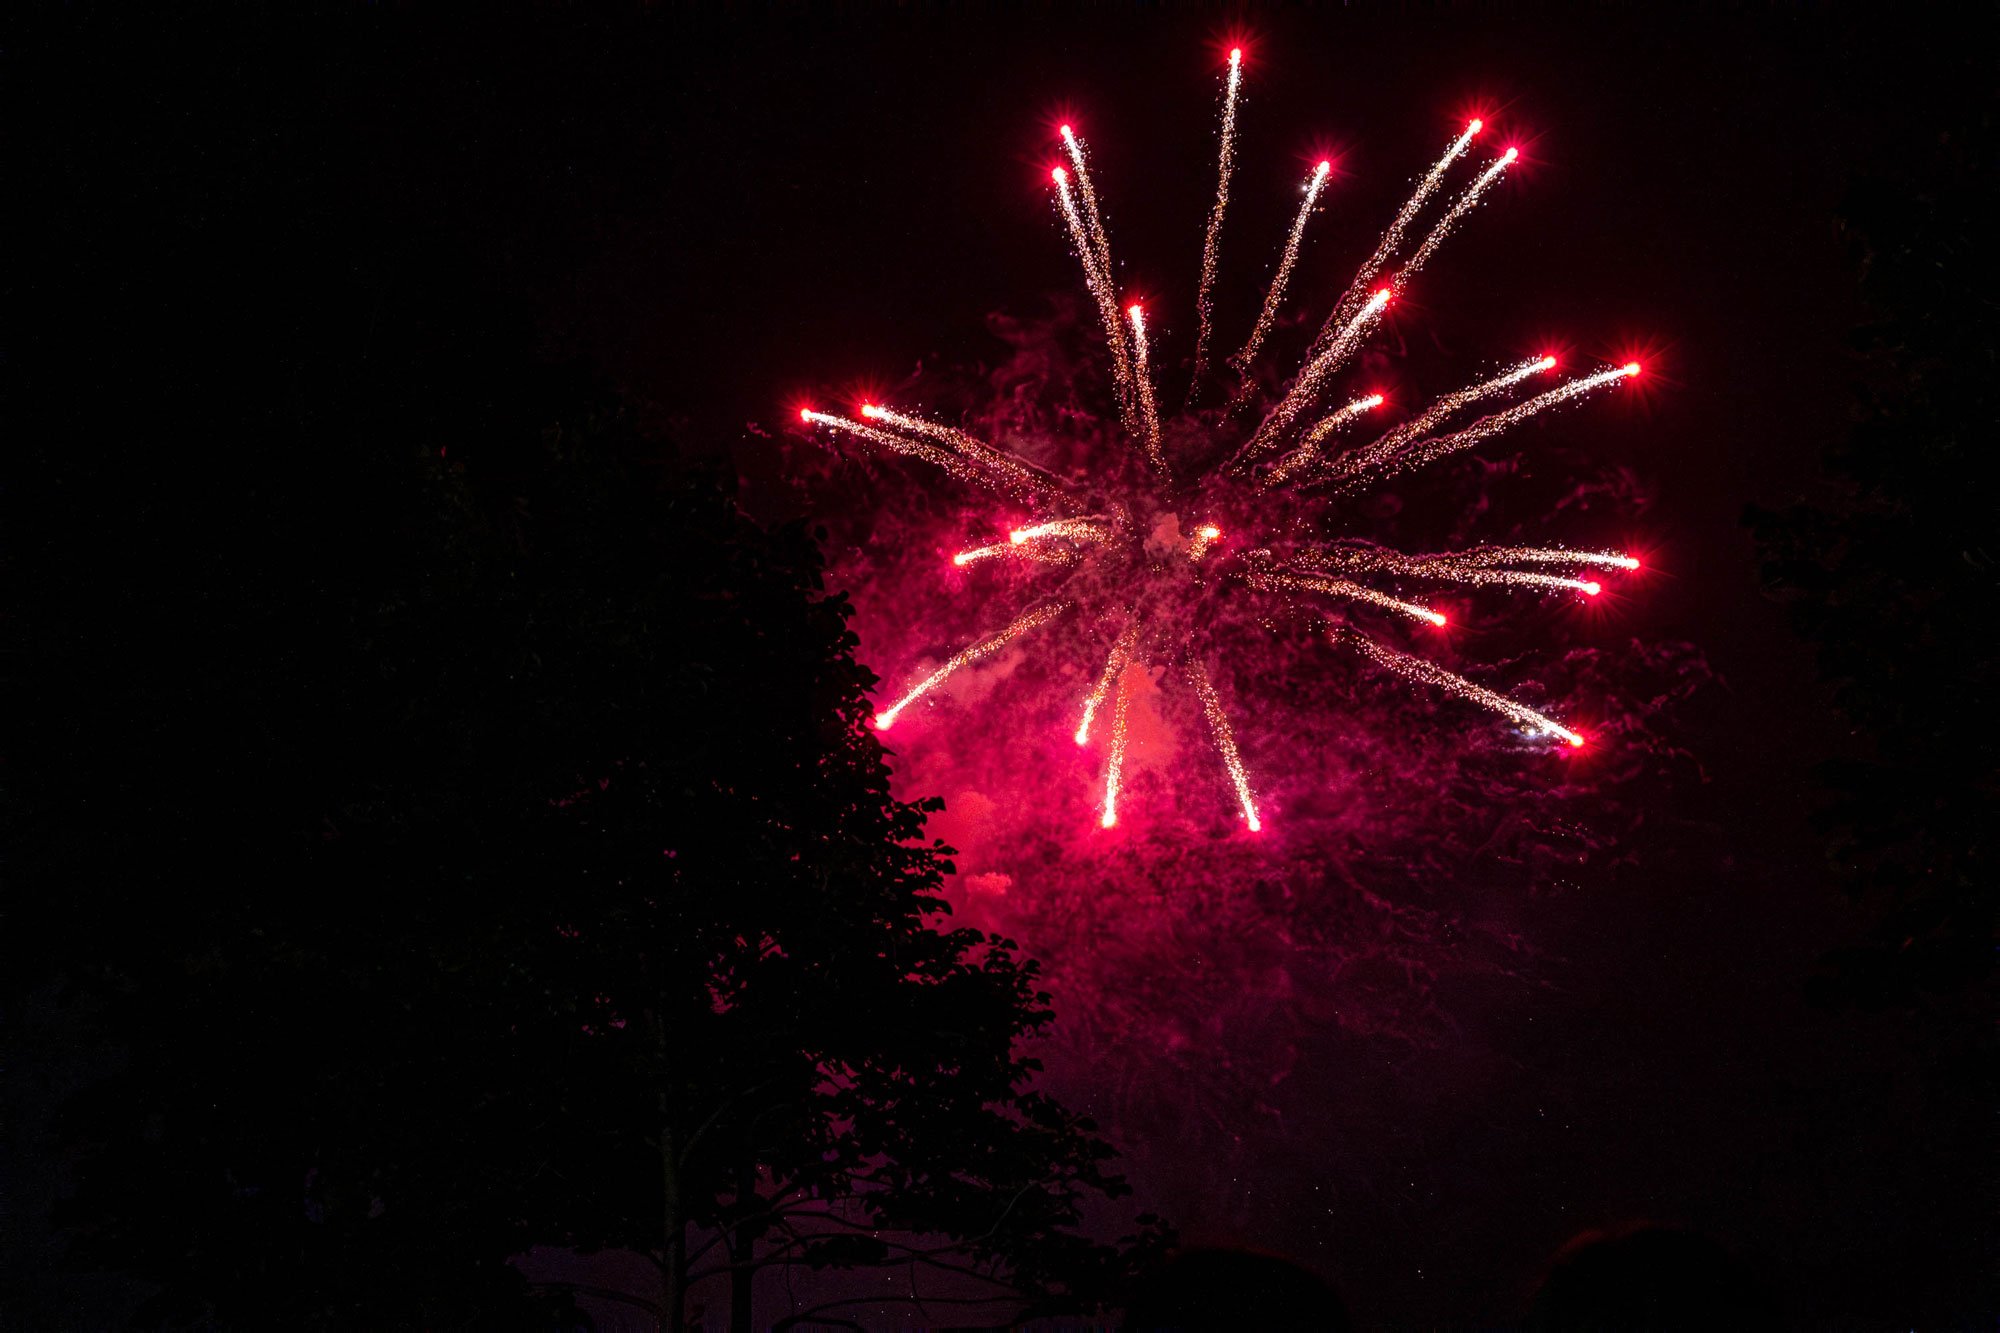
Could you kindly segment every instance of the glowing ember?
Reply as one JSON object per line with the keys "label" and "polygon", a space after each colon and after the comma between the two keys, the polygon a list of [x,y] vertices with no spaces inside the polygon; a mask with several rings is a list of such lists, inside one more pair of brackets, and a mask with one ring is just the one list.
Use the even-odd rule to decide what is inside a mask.
{"label": "glowing ember", "polygon": [[[881,730],[959,670],[1078,606],[1092,625],[1117,624],[1118,631],[1084,698],[1073,740],[1086,747],[1107,701],[1112,712],[1098,824],[1115,828],[1125,788],[1133,672],[1173,665],[1192,689],[1248,830],[1258,833],[1265,823],[1231,725],[1205,661],[1221,661],[1214,636],[1220,599],[1264,595],[1310,600],[1315,622],[1331,616],[1330,635],[1403,680],[1473,702],[1516,723],[1528,737],[1583,745],[1582,734],[1418,656],[1381,644],[1353,624],[1394,616],[1442,629],[1445,613],[1402,595],[1411,582],[1598,596],[1605,586],[1593,571],[1638,569],[1638,560],[1621,552],[1503,545],[1415,556],[1328,532],[1298,493],[1329,486],[1344,495],[1490,439],[1518,423],[1640,373],[1636,362],[1583,375],[1440,434],[1451,418],[1556,368],[1554,356],[1539,356],[1438,399],[1369,443],[1332,457],[1327,450],[1342,429],[1384,406],[1384,395],[1363,390],[1333,411],[1327,405],[1334,379],[1351,362],[1393,301],[1520,155],[1511,147],[1489,163],[1437,217],[1407,256],[1404,241],[1485,124],[1474,118],[1419,181],[1259,424],[1234,412],[1257,387],[1249,372],[1275,325],[1309,217],[1332,168],[1321,161],[1309,178],[1261,312],[1241,352],[1228,360],[1242,381],[1229,410],[1187,414],[1164,431],[1154,377],[1162,367],[1141,304],[1119,301],[1108,241],[1082,142],[1068,123],[1059,129],[1067,161],[1048,176],[1106,340],[1118,419],[1136,457],[1106,456],[1088,480],[1059,475],[962,429],[873,403],[860,406],[860,421],[803,408],[800,421],[941,466],[956,478],[1011,493],[1033,506],[1029,520],[1007,530],[1006,539],[962,550],[951,559],[960,568],[1023,560],[1046,567],[1047,595],[1001,630],[956,652],[875,717]],[[1219,239],[1231,187],[1242,59],[1232,50],[1224,99],[1217,192],[1205,239],[1190,401],[1207,365]]]}

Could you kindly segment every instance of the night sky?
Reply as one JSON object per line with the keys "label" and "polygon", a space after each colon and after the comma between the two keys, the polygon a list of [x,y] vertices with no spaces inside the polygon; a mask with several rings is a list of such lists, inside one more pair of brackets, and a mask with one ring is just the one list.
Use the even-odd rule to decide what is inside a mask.
{"label": "night sky", "polygon": [[[1805,1325],[1970,1320],[1982,1306],[1989,1106],[1954,1070],[1984,1021],[1970,999],[1864,1014],[1807,1002],[1816,962],[1867,924],[1828,871],[1818,766],[1872,745],[1832,710],[1806,644],[1762,588],[1745,506],[1829,497],[1821,457],[1854,418],[1856,265],[1834,222],[1856,180],[1895,173],[1993,83],[1977,41],[1949,25],[1784,11],[1680,21],[1669,7],[1542,12],[1339,9],[1163,16],[1036,7],[1010,12],[747,9],[609,19],[577,12],[479,27],[368,9],[267,30],[268,16],[143,34],[100,12],[49,25],[31,81],[51,227],[27,285],[61,307],[16,366],[67,366],[58,434],[102,472],[188,480],[219,458],[299,476],[343,467],[210,402],[229,366],[310,365],[368,332],[287,300],[410,262],[446,264],[542,357],[580,364],[644,410],[690,459],[729,459],[747,513],[825,525],[833,580],[856,599],[863,657],[893,688],[913,662],[982,622],[909,624],[934,607],[888,546],[929,569],[979,501],[909,464],[815,462],[793,419],[801,402],[842,410],[894,386],[909,404],[963,404],[1010,353],[993,329],[1060,309],[1079,284],[1044,186],[1060,118],[1089,138],[1126,287],[1146,294],[1174,384],[1193,340],[1192,291],[1213,179],[1215,90],[1230,41],[1249,52],[1233,206],[1223,244],[1219,343],[1241,340],[1306,169],[1325,154],[1338,165],[1291,290],[1315,323],[1419,171],[1472,113],[1526,159],[1426,272],[1369,373],[1417,398],[1554,343],[1580,364],[1641,357],[1646,382],[1521,433],[1534,503],[1595,480],[1541,529],[1521,498],[1494,511],[1521,530],[1642,550],[1645,577],[1588,614],[1494,630],[1491,656],[1596,649],[1648,708],[1643,763],[1605,763],[1587,800],[1523,817],[1598,823],[1586,856],[1554,870],[1464,852],[1440,885],[1405,790],[1485,715],[1425,712],[1427,759],[1382,758],[1382,824],[1327,814],[1377,905],[1341,919],[1380,938],[1342,953],[1324,990],[1289,978],[1282,1017],[1237,1008],[1201,1027],[1202,992],[1161,998],[1134,971],[1201,972],[1199,870],[1264,883],[1265,870],[1188,856],[1155,864],[1142,838],[1108,854],[1009,795],[1040,782],[976,746],[898,730],[899,795],[947,797],[941,832],[961,848],[958,909],[1047,956],[1062,1019],[1045,1052],[1052,1091],[1104,1120],[1141,1194],[1192,1239],[1290,1255],[1334,1282],[1363,1326],[1490,1324],[1518,1313],[1548,1256],[1579,1230],[1643,1218],[1697,1227],[1763,1269]],[[1188,958],[1131,945],[1116,905],[1161,894]],[[1188,1068],[1241,1065],[1208,1119],[1147,1108],[1198,1103]],[[1058,719],[1040,677],[997,685],[982,707]],[[1153,1047],[1182,1027],[1197,1049],[1107,1063],[1095,1042]],[[1036,901],[1101,881],[1105,920]],[[1246,732],[1327,696],[1284,686]],[[1280,831],[1258,855],[1330,865]],[[342,393],[312,372],[266,398]],[[1407,715],[1358,706],[1353,730]]]}

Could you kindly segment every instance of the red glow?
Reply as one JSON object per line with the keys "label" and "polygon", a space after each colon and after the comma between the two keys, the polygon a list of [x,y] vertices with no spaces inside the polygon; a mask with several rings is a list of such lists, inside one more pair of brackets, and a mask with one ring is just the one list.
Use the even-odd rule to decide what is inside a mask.
{"label": "red glow", "polygon": [[1143,310],[1140,304],[1135,303],[1128,308],[1128,314],[1135,318],[1139,318],[1143,316]]}
{"label": "red glow", "polygon": [[1067,139],[1072,136],[1072,129],[1069,124],[1065,123],[1060,126],[1059,132],[1061,136]]}
{"label": "red glow", "polygon": [[1254,813],[1248,817],[1247,826],[1249,832],[1255,834],[1261,832],[1263,826],[1261,821]]}
{"label": "red glow", "polygon": [[1635,361],[1626,363],[1621,369],[1625,375],[1629,377],[1638,375],[1641,371],[1640,363]]}
{"label": "red glow", "polygon": [[1067,182],[1067,173],[1063,168],[1058,166],[1051,171],[1052,179],[1058,186]]}
{"label": "red glow", "polygon": [[813,416],[813,410],[809,408],[802,408],[800,412],[800,417],[803,422],[810,423]]}
{"label": "red glow", "polygon": [[1602,590],[1602,585],[1594,581],[1584,583],[1582,590],[1586,595],[1594,597],[1600,594]]}
{"label": "red glow", "polygon": [[1472,134],[1478,134],[1483,128],[1483,119],[1475,117],[1468,124],[1467,131]]}
{"label": "red glow", "polygon": [[1578,734],[1570,736],[1570,744],[1574,747],[1581,748],[1584,743],[1584,739],[1582,735]]}
{"label": "red glow", "polygon": [[1240,64],[1243,52],[1239,46],[1238,48],[1233,48],[1230,52],[1230,62],[1233,64]]}
{"label": "red glow", "polygon": [[879,410],[876,406],[871,403],[863,403],[860,410],[864,418],[873,418],[878,414]]}
{"label": "red glow", "polygon": [[1510,163],[1518,159],[1519,155],[1519,149],[1514,147],[1509,147],[1503,155],[1503,162]]}
{"label": "red glow", "polygon": [[877,714],[873,720],[874,727],[879,731],[887,731],[893,724],[893,719],[885,714]]}
{"label": "red glow", "polygon": [[1317,169],[1318,174],[1325,175],[1331,172],[1331,163],[1330,159],[1324,159],[1318,164]]}

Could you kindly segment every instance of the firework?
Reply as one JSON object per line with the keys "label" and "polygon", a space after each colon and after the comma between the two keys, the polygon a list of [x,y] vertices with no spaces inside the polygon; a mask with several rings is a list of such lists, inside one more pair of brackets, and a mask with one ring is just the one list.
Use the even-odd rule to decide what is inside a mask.
{"label": "firework", "polygon": [[1111,743],[1107,761],[1105,787],[1100,819],[1101,828],[1111,828],[1117,823],[1117,804],[1121,783],[1128,737],[1127,714],[1130,692],[1127,685],[1125,668],[1121,666],[1117,674]]}
{"label": "firework", "polygon": [[1298,259],[1305,226],[1313,211],[1319,194],[1330,173],[1331,161],[1321,161],[1306,182],[1304,198],[1290,230],[1276,271],[1257,321],[1246,344],[1230,361],[1246,375],[1273,324],[1291,273]]}
{"label": "firework", "polygon": [[1317,397],[1331,376],[1341,369],[1359,346],[1364,335],[1392,299],[1391,290],[1384,288],[1374,293],[1327,347],[1308,361],[1296,378],[1291,388],[1266,418],[1239,454],[1238,460],[1266,451]]}
{"label": "firework", "polygon": [[1128,310],[1132,326],[1133,372],[1139,404],[1139,414],[1143,432],[1142,439],[1148,459],[1158,471],[1164,473],[1167,467],[1160,446],[1160,422],[1149,368],[1146,329],[1142,307],[1135,303]]}
{"label": "firework", "polygon": [[[1107,241],[1094,206],[1090,209],[1088,221],[1080,214],[1069,183],[1069,172],[1058,166],[1050,173],[1058,193],[1059,205],[1068,224],[1085,274],[1087,288],[1097,302],[1111,358],[1121,415],[1128,430],[1132,430],[1134,405],[1130,361],[1117,309],[1117,300],[1111,271]],[[1078,177],[1084,188],[1089,191],[1087,174],[1082,167],[1083,157],[1081,145],[1073,136],[1066,136],[1078,165]],[[1094,202],[1094,192],[1086,196]]]}
{"label": "firework", "polygon": [[1378,407],[1385,401],[1382,394],[1373,395],[1353,401],[1320,422],[1308,431],[1297,449],[1280,461],[1264,479],[1262,484],[1267,487],[1281,483],[1300,469],[1309,465],[1318,457],[1320,448],[1327,437],[1363,413]]}
{"label": "firework", "polygon": [[1042,470],[1014,455],[961,430],[870,403],[864,403],[860,412],[865,419],[943,442],[975,465],[987,468],[1005,478],[1010,487],[1059,506],[1071,499],[1059,482]]}
{"label": "firework", "polygon": [[1600,566],[1630,571],[1639,569],[1641,562],[1628,554],[1620,552],[1585,552],[1562,548],[1501,547],[1474,548],[1449,557],[1461,564],[1474,565],[1524,564],[1559,565],[1573,567]]}
{"label": "firework", "polygon": [[1083,543],[1100,544],[1110,539],[1113,520],[1104,516],[1060,519],[1012,529],[1009,534],[1009,543],[1016,546],[1046,538],[1058,538]]}
{"label": "firework", "polygon": [[1350,318],[1365,292],[1400,247],[1405,232],[1443,182],[1449,170],[1483,128],[1483,120],[1474,118],[1426,174],[1380,238],[1377,248],[1360,269],[1330,316],[1314,346],[1316,352],[1344,319]]}
{"label": "firework", "polygon": [[1123,629],[1116,640],[1104,666],[1085,702],[1075,741],[1080,746],[1088,743],[1090,729],[1095,715],[1114,683],[1121,678],[1139,636],[1140,623],[1135,619]]}
{"label": "firework", "polygon": [[1542,714],[1475,684],[1425,659],[1388,648],[1350,629],[1340,628],[1331,632],[1331,639],[1338,645],[1353,647],[1407,681],[1431,686],[1501,714],[1536,735],[1558,737],[1575,747],[1584,746],[1584,737]]}
{"label": "firework", "polygon": [[1371,456],[1366,462],[1347,470],[1337,480],[1350,485],[1365,473],[1370,483],[1386,479],[1390,475],[1431,462],[1494,437],[1510,427],[1548,409],[1579,398],[1641,372],[1638,363],[1630,363],[1578,378],[1488,416],[1457,432],[1406,441],[1393,450]]}
{"label": "firework", "polygon": [[[1264,826],[1249,775],[1203,658],[1227,649],[1215,640],[1217,600],[1252,594],[1311,600],[1311,620],[1384,612],[1440,629],[1444,613],[1400,595],[1405,581],[1597,595],[1602,571],[1638,569],[1629,554],[1551,546],[1487,546],[1428,555],[1405,554],[1349,538],[1333,542],[1298,511],[1297,491],[1324,484],[1347,492],[1480,443],[1540,413],[1599,391],[1640,372],[1636,363],[1583,375],[1441,434],[1451,418],[1555,368],[1553,356],[1531,360],[1440,398],[1365,446],[1329,459],[1327,447],[1337,433],[1384,403],[1381,394],[1362,392],[1331,413],[1312,413],[1377,326],[1386,310],[1519,156],[1510,148],[1481,170],[1430,225],[1418,246],[1384,279],[1409,235],[1484,125],[1474,119],[1424,174],[1328,316],[1287,387],[1234,454],[1199,478],[1169,467],[1153,376],[1157,355],[1141,305],[1119,307],[1109,246],[1083,143],[1067,124],[1060,131],[1068,163],[1051,170],[1057,201],[1103,327],[1120,423],[1149,469],[1114,468],[1075,489],[1027,459],[963,430],[872,403],[861,407],[863,422],[805,409],[801,419],[942,467],[954,477],[1024,496],[1036,510],[1005,539],[961,550],[951,560],[961,568],[1018,558],[1047,568],[1038,577],[1056,580],[1039,603],[998,632],[956,653],[876,716],[882,730],[952,674],[1077,606],[1121,626],[1085,697],[1073,739],[1085,747],[1108,703],[1112,720],[1098,823],[1109,829],[1120,819],[1133,672],[1175,666],[1195,695],[1249,831]],[[1412,653],[1387,647],[1336,618],[1331,634],[1411,684],[1435,688],[1503,715],[1532,736],[1582,745],[1582,735]],[[1233,51],[1223,106],[1217,193],[1205,239],[1194,363],[1198,384],[1213,336],[1213,287],[1233,165],[1242,53]],[[1249,368],[1271,332],[1330,164],[1320,163],[1309,179],[1257,321],[1233,363],[1253,389]],[[1248,526],[1226,545],[1214,521],[1181,528],[1189,504],[1213,500]],[[1229,411],[1187,418],[1172,436],[1177,444],[1229,428]],[[1248,477],[1254,463],[1277,459],[1261,477]],[[1086,490],[1097,513],[1079,513]]]}
{"label": "firework", "polygon": [[903,424],[958,446],[948,449],[877,426],[812,409],[801,409],[801,422],[839,430],[889,450],[932,463],[956,477],[993,489],[1010,491],[1034,502],[1070,507],[1069,497],[1053,479],[1018,459],[980,443],[961,432],[899,416],[869,404],[862,405],[862,416]]}
{"label": "firework", "polygon": [[[1294,553],[1295,564],[1302,569],[1335,569],[1347,574],[1372,574],[1437,580],[1464,584],[1576,590],[1590,597],[1603,591],[1599,581],[1505,568],[1505,564],[1533,562],[1495,558],[1471,558],[1457,554],[1413,556],[1374,547],[1340,547]],[[1566,561],[1544,561],[1540,563],[1573,563]]]}
{"label": "firework", "polygon": [[991,479],[981,475],[979,470],[952,452],[866,425],[851,419],[810,409],[801,409],[800,417],[805,424],[825,426],[840,430],[885,448],[930,462],[961,479],[992,485]]}
{"label": "firework", "polygon": [[1394,285],[1399,288],[1416,275],[1456,226],[1476,205],[1483,194],[1518,157],[1518,149],[1510,148],[1467,189],[1433,228],[1419,248],[1397,273]]}
{"label": "firework", "polygon": [[1417,416],[1386,433],[1368,446],[1328,465],[1330,475],[1339,476],[1362,470],[1375,461],[1392,455],[1406,443],[1425,434],[1459,411],[1514,386],[1532,375],[1555,368],[1556,360],[1552,355],[1520,364],[1504,374],[1440,398]]}
{"label": "firework", "polygon": [[1215,745],[1234,788],[1249,831],[1253,833],[1261,831],[1262,826],[1245,769],[1241,761],[1230,725],[1205,669],[1197,658],[1188,662],[1188,672],[1198,694]]}
{"label": "firework", "polygon": [[1001,631],[959,651],[899,699],[889,708],[877,714],[873,722],[877,730],[887,731],[904,709],[940,684],[957,670],[997,651],[1021,635],[1053,619],[1068,609],[1069,602],[1055,602],[1038,607],[1021,616]]}
{"label": "firework", "polygon": [[1275,571],[1250,574],[1246,580],[1250,586],[1260,591],[1317,593],[1359,601],[1393,611],[1412,619],[1443,627],[1448,618],[1434,609],[1397,598],[1373,588],[1350,581],[1304,571]]}
{"label": "firework", "polygon": [[1039,543],[1016,542],[1010,541],[961,551],[953,555],[952,563],[959,568],[984,560],[998,558],[1020,559],[1049,564],[1073,564],[1077,558],[1073,550]]}
{"label": "firework", "polygon": [[1093,184],[1089,174],[1084,146],[1069,124],[1062,124],[1059,131],[1075,172],[1082,203],[1083,219],[1087,227],[1088,243],[1097,266],[1108,279],[1113,273],[1107,237]]}
{"label": "firework", "polygon": [[1234,164],[1235,119],[1241,80],[1242,52],[1240,48],[1231,50],[1222,117],[1219,149],[1217,194],[1205,234],[1201,273],[1197,302],[1198,331],[1190,398],[1204,375],[1212,336],[1213,292],[1218,273],[1220,235],[1227,207],[1229,187]]}

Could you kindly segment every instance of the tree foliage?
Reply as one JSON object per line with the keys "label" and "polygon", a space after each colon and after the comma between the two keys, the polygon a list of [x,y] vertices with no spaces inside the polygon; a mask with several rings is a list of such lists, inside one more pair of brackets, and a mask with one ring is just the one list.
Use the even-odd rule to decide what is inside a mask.
{"label": "tree foliage", "polygon": [[[655,433],[581,376],[522,357],[512,319],[436,276],[449,262],[363,274],[361,302],[325,301],[323,351],[364,321],[366,354],[300,373],[342,380],[340,393],[285,399],[283,455],[203,461],[137,498],[118,559],[47,565],[48,708],[28,747],[30,870],[59,907],[22,975],[82,988],[123,1068],[79,1098],[66,1121],[83,1179],[66,1213],[79,1262],[154,1283],[147,1321],[295,1327],[498,1326],[540,1319],[510,1258],[533,1245],[631,1249],[661,1262],[660,1300],[681,1309],[692,1237],[695,1270],[731,1273],[741,1324],[762,1267],[929,1264],[1012,1309],[1091,1308],[1108,1297],[1133,1256],[1078,1234],[1085,1205],[1125,1191],[1088,1123],[1035,1092],[1021,1041],[1050,1020],[1034,967],[1009,944],[943,921],[948,849],[922,840],[928,804],[892,798],[843,599],[825,595],[814,534],[747,521],[714,474],[664,458]],[[135,499],[131,479],[85,469],[97,503]]]}

